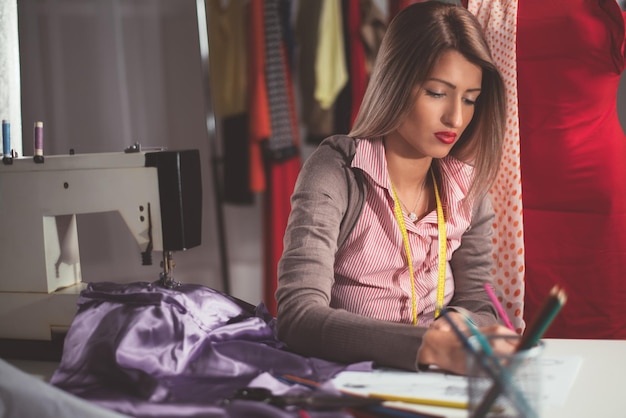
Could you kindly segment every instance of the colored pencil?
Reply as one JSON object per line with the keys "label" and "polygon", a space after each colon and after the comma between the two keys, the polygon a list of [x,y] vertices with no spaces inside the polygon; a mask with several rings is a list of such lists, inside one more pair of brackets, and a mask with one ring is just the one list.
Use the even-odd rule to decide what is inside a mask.
{"label": "colored pencil", "polygon": [[515,384],[512,377],[510,370],[502,365],[496,356],[487,338],[474,324],[469,318],[465,317],[466,323],[471,332],[483,351],[483,352],[491,362],[491,365],[500,376],[503,384],[506,384],[509,389],[511,400],[524,417],[529,418],[537,418],[537,412],[529,404],[527,398]]}
{"label": "colored pencil", "polygon": [[[529,349],[536,345],[550,325],[560,310],[566,302],[567,298],[565,291],[556,284],[550,291],[539,312],[522,337],[516,348],[516,352],[518,352]],[[493,404],[501,394],[503,387],[499,381],[496,381],[477,407],[471,418],[482,418],[486,416]]]}
{"label": "colored pencil", "polygon": [[387,401],[393,401],[424,405],[443,407],[461,409],[467,409],[467,402],[451,401],[436,399],[419,398],[410,396],[406,396],[396,395],[381,393],[371,393],[368,395],[370,398],[381,399]]}
{"label": "colored pencil", "polygon": [[516,331],[510,320],[506,312],[501,304],[498,299],[494,291],[489,284],[485,282],[484,287],[488,295],[506,326],[511,330]]}

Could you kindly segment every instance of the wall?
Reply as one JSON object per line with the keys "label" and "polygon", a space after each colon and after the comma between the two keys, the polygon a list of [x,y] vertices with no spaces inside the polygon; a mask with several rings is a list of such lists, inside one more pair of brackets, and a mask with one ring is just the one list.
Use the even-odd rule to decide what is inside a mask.
{"label": "wall", "polygon": [[[20,0],[18,4],[22,85],[22,127],[24,142],[24,155],[32,155],[32,127],[35,120],[44,121],[45,154],[67,154],[71,148],[77,153],[118,152],[138,141],[143,147],[166,147],[170,149],[200,149],[203,177],[203,211],[202,246],[174,254],[176,263],[175,278],[181,282],[198,283],[223,290],[212,166],[206,120],[205,81],[200,54],[195,0],[88,0]],[[150,281],[158,279],[160,253],[154,255],[154,266],[141,266],[138,248],[117,213],[79,215],[78,222],[83,281]],[[225,222],[232,294],[253,303],[259,303],[261,294],[260,201],[252,207],[226,207]]]}

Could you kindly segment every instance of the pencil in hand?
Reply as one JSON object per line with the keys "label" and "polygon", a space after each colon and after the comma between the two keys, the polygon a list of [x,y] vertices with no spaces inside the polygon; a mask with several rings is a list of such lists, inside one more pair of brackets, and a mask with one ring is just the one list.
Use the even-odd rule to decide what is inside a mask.
{"label": "pencil in hand", "polygon": [[484,286],[485,290],[497,311],[500,317],[504,323],[510,330],[515,331],[515,329],[503,307],[499,301],[494,291],[489,283],[485,283]]}

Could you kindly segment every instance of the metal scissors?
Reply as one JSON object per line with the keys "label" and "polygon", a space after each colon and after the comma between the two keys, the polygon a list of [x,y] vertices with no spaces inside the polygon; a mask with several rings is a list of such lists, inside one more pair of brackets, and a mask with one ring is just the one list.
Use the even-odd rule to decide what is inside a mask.
{"label": "metal scissors", "polygon": [[312,410],[330,410],[346,408],[357,408],[381,405],[383,401],[379,399],[346,395],[318,394],[313,393],[301,395],[274,395],[269,389],[256,387],[246,387],[237,390],[228,401],[237,400],[246,400],[259,401],[279,407],[294,407]]}

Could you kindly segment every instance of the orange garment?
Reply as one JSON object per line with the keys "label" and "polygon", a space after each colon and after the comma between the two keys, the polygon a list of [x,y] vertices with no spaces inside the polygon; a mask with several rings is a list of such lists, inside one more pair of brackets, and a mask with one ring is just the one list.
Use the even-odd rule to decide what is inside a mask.
{"label": "orange garment", "polygon": [[265,201],[264,214],[264,275],[265,279],[264,292],[264,302],[269,312],[275,316],[277,311],[277,306],[275,294],[277,288],[278,264],[283,251],[283,240],[291,207],[290,201],[301,166],[301,161],[299,157],[294,157],[285,161],[273,162],[268,166],[268,190]]}
{"label": "orange garment", "polygon": [[248,107],[250,126],[250,189],[254,192],[261,192],[266,190],[266,180],[264,168],[262,146],[264,141],[271,136],[271,125],[265,77],[265,45],[264,22],[264,0],[249,1],[249,18],[250,22],[248,33],[249,95]]}

